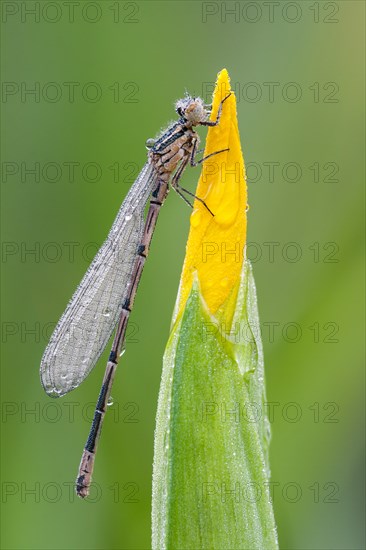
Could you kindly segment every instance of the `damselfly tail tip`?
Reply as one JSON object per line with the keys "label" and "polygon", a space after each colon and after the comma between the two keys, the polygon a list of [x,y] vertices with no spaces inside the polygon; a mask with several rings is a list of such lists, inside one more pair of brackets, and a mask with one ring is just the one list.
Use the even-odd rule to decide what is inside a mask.
{"label": "damselfly tail tip", "polygon": [[92,474],[94,466],[95,454],[91,452],[86,449],[84,449],[80,464],[79,469],[78,475],[76,481],[76,494],[81,498],[86,498],[89,494],[89,489],[91,484],[92,478]]}
{"label": "damselfly tail tip", "polygon": [[79,475],[76,481],[76,495],[83,499],[86,498],[89,494],[89,487],[84,484],[84,480],[85,476],[83,475]]}

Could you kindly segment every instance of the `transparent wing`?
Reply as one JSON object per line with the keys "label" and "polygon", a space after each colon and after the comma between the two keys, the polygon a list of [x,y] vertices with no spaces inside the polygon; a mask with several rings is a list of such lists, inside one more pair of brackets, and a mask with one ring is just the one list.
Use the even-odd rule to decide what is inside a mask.
{"label": "transparent wing", "polygon": [[53,397],[58,397],[70,391],[79,385],[91,371],[104,349],[115,327],[128,291],[138,246],[141,240],[144,224],[144,209],[157,181],[155,170],[148,161],[143,168],[123,202],[106,240],[99,250],[68,305],[56,327],[42,358],[40,370],[42,384],[46,392]]}

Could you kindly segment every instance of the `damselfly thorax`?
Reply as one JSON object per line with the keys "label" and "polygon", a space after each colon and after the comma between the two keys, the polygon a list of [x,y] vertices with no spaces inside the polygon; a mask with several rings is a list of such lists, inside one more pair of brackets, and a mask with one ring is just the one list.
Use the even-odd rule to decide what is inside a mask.
{"label": "damselfly thorax", "polygon": [[174,129],[172,133],[166,131],[163,141],[159,141],[154,145],[149,153],[150,160],[156,168],[157,172],[162,180],[168,181],[182,160],[186,158],[190,158],[199,141],[199,137],[197,133],[183,124],[179,123]]}

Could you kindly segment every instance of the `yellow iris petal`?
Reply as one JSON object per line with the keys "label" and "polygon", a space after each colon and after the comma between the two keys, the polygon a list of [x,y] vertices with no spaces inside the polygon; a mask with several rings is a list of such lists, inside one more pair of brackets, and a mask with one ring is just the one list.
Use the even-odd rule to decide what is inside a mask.
{"label": "yellow iris petal", "polygon": [[[182,275],[179,295],[175,318],[180,317],[190,292],[195,274],[197,274],[202,295],[211,313],[215,315],[224,304],[223,319],[230,325],[234,313],[236,293],[238,285],[243,261],[246,238],[246,226],[247,192],[244,161],[241,149],[237,118],[235,95],[233,91],[223,104],[219,125],[208,129],[204,157],[223,149],[230,150],[215,154],[203,163],[202,171],[195,194],[205,202],[214,215],[213,217],[201,201],[195,200]],[[231,92],[229,76],[225,68],[218,75],[214,93],[211,120],[216,120],[220,102]]]}

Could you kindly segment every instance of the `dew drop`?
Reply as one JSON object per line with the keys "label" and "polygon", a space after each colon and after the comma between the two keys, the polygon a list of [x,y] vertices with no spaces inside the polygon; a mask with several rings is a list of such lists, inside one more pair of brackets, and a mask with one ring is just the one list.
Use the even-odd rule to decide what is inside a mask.
{"label": "dew drop", "polygon": [[154,138],[148,138],[145,143],[146,148],[149,149],[150,149],[155,145],[156,141]]}
{"label": "dew drop", "polygon": [[191,215],[190,220],[192,227],[198,227],[201,221],[202,216],[200,211],[197,209],[195,209]]}
{"label": "dew drop", "polygon": [[113,405],[113,398],[111,395],[108,399],[107,405],[108,407]]}

